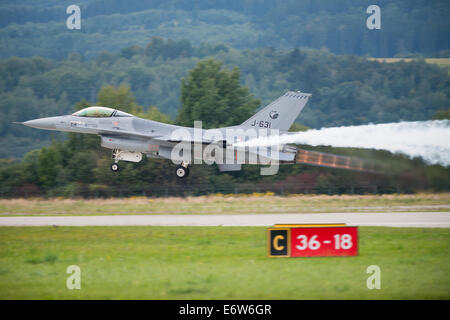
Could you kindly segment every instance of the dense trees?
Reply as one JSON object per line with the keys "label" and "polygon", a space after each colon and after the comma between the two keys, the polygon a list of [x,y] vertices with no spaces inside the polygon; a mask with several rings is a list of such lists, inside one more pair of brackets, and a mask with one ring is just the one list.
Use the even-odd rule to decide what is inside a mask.
{"label": "dense trees", "polygon": [[[119,88],[123,84],[132,90],[134,100],[117,101],[118,105],[138,113],[155,106],[166,115],[163,120],[175,121],[180,107],[184,91],[187,115],[177,119],[180,124],[200,116],[204,119],[213,115],[193,113],[195,91],[191,88],[196,84],[194,74],[189,74],[199,61],[212,58],[209,69],[217,69],[222,60],[220,79],[228,79],[224,87],[214,80],[209,83],[216,94],[215,98],[208,96],[216,111],[228,115],[229,108],[239,111],[239,118],[227,117],[230,123],[238,123],[256,109],[256,102],[249,93],[261,100],[261,105],[266,105],[281,95],[287,89],[300,90],[312,93],[313,97],[298,120],[304,125],[315,128],[331,126],[389,122],[403,120],[431,120],[438,111],[450,105],[449,81],[448,69],[429,64],[419,58],[411,62],[383,63],[352,56],[337,56],[323,50],[296,49],[284,51],[261,49],[238,51],[223,45],[212,45],[192,46],[188,41],[171,41],[155,38],[145,47],[125,48],[122,53],[113,54],[105,51],[95,59],[85,60],[75,55],[60,62],[37,57],[31,58],[12,58],[0,60],[0,141],[4,147],[0,151],[0,157],[20,157],[27,151],[46,144],[52,139],[60,139],[62,135],[41,131],[37,132],[11,123],[38,117],[67,114],[74,111],[73,104],[84,99],[93,104],[102,86],[112,85]],[[248,87],[250,91],[240,94],[248,103],[237,103],[238,99],[226,95],[224,90],[229,86],[237,88],[238,84]],[[108,94],[99,101],[109,106]],[[195,77],[208,77],[208,71],[203,71]],[[196,85],[209,85],[205,79]],[[136,105],[143,106],[142,110],[134,110]],[[180,88],[180,81],[184,77],[184,83]],[[204,100],[194,103],[208,103]],[[110,101],[116,101],[112,95]]]}
{"label": "dense trees", "polygon": [[[269,185],[281,189],[290,184],[321,192],[348,192],[359,184],[377,186],[381,192],[429,190],[448,190],[448,168],[427,165],[420,159],[409,160],[402,156],[382,152],[342,149],[337,152],[379,160],[393,166],[390,175],[373,175],[297,165],[281,167],[279,175],[261,178],[257,166],[244,166],[244,171],[218,175],[214,166],[193,166],[190,179],[181,182],[174,179],[170,162],[145,159],[139,164],[126,163],[118,176],[109,171],[110,151],[99,147],[99,137],[37,130],[11,123],[39,117],[66,114],[93,104],[117,108],[145,118],[191,126],[193,120],[203,120],[204,128],[237,124],[248,118],[259,106],[268,104],[289,89],[313,93],[313,97],[292,129],[387,122],[405,120],[448,119],[450,77],[447,66],[430,65],[423,60],[423,56],[449,57],[449,6],[445,0],[431,2],[423,0],[377,1],[382,10],[382,30],[368,30],[365,25],[367,7],[373,1],[297,0],[196,1],[178,0],[81,1],[82,30],[68,30],[65,26],[67,2],[27,0],[18,4],[0,3],[0,58],[0,83],[0,196],[10,196],[39,194],[72,196],[76,195],[91,196],[137,194],[166,194],[169,186],[178,193],[230,192],[243,183],[253,183],[249,191],[262,190]],[[412,62],[384,63],[369,60],[362,56],[402,56],[416,58]],[[324,147],[311,148],[327,152],[337,151]]]}
{"label": "dense trees", "polygon": [[195,120],[203,120],[203,128],[216,128],[222,126],[228,126],[240,124],[251,116],[260,104],[260,101],[254,98],[249,92],[248,87],[241,87],[240,82],[240,69],[236,67],[232,70],[222,69],[222,62],[212,59],[208,59],[199,62],[195,68],[190,71],[186,79],[182,79],[181,86],[181,107],[178,112],[177,123],[186,126],[192,126]]}
{"label": "dense trees", "polygon": [[[269,190],[282,193],[291,192],[357,193],[372,192],[413,192],[423,190],[448,190],[448,169],[441,166],[428,166],[420,159],[410,160],[403,156],[381,151],[320,147],[312,148],[320,151],[358,156],[383,163],[388,170],[381,174],[363,173],[324,168],[310,167],[301,165],[281,166],[279,173],[273,176],[260,176],[258,166],[244,166],[241,172],[219,174],[215,166],[199,165],[192,166],[190,178],[179,182],[172,171],[174,167],[169,160],[149,159],[145,158],[139,163],[123,163],[121,172],[112,173],[109,169],[111,151],[100,147],[99,136],[69,133],[64,141],[53,140],[49,146],[28,152],[22,161],[0,160],[0,196],[4,197],[41,195],[54,196],[82,196],[87,197],[110,196],[145,195],[154,196],[200,194],[215,192],[249,192]],[[182,84],[182,104],[177,119],[189,122],[203,116],[207,119],[205,127],[231,125],[245,120],[252,109],[258,105],[258,101],[250,95],[248,89],[240,85],[238,68],[226,69],[219,60],[207,59],[199,62],[188,74]],[[94,104],[83,100],[75,104],[74,109],[80,109],[93,104],[119,108],[145,118],[164,121],[169,119],[154,106],[145,109],[137,103],[133,94],[127,85],[113,86],[109,85],[101,88]],[[293,126],[297,130],[304,130],[302,126],[298,124]],[[227,109],[228,105],[235,106]]]}
{"label": "dense trees", "polygon": [[[429,55],[449,49],[449,8],[447,0],[399,0],[395,1],[379,0],[375,3],[371,0],[354,1],[350,0],[248,0],[244,1],[172,0],[145,1],[139,0],[115,1],[98,0],[79,2],[82,17],[81,30],[69,30],[65,27],[66,7],[73,3],[65,1],[22,1],[16,4],[7,2],[0,4],[0,57],[18,56],[25,57],[40,56],[63,59],[75,51],[88,58],[95,57],[103,51],[118,52],[123,48],[138,45],[143,47],[149,42],[149,34],[179,40],[188,39],[196,45],[206,41],[213,43],[226,43],[237,49],[268,47],[287,49],[296,47],[327,48],[334,53],[388,57],[413,54]],[[382,22],[380,31],[366,29],[366,8],[374,3],[381,7]],[[179,49],[186,57],[191,54],[189,48]],[[126,58],[131,54],[132,48],[122,52]],[[158,55],[167,56],[162,50],[156,50]],[[148,49],[148,54],[152,54],[153,47]]]}

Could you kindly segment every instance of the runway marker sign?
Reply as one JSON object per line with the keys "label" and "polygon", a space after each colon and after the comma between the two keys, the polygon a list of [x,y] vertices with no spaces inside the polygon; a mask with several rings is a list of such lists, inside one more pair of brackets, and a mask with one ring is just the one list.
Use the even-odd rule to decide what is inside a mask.
{"label": "runway marker sign", "polygon": [[287,257],[290,255],[289,246],[289,239],[288,237],[289,233],[289,229],[284,229],[278,228],[276,229],[271,229],[269,236],[269,256],[278,257]]}
{"label": "runway marker sign", "polygon": [[330,256],[354,256],[358,255],[358,228],[347,226],[344,224],[316,224],[312,225],[276,225],[272,228],[268,228],[268,257],[307,257]]}

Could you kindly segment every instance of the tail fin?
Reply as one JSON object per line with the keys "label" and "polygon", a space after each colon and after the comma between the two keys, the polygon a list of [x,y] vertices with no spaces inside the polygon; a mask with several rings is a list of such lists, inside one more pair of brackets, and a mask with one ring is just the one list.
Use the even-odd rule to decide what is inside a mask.
{"label": "tail fin", "polygon": [[291,126],[305,106],[311,94],[291,91],[289,91],[264,108],[240,125],[240,127],[251,128],[264,128],[277,129],[281,131],[288,131]]}

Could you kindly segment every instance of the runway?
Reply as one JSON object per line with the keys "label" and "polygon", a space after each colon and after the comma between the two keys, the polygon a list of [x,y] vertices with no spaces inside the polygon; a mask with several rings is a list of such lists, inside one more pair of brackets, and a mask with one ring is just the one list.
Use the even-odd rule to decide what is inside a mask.
{"label": "runway", "polygon": [[344,223],[353,226],[382,226],[393,227],[450,228],[450,212],[368,212],[359,213],[312,213],[290,214],[246,214],[224,215],[126,215],[80,216],[32,216],[0,217],[0,226],[271,226],[275,224]]}

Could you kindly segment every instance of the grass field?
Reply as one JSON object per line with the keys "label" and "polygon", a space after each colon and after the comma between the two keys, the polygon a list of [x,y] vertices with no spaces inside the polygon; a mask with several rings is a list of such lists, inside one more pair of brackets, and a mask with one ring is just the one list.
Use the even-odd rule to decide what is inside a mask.
{"label": "grass field", "polygon": [[148,198],[144,197],[109,199],[96,199],[92,200],[80,199],[10,199],[0,199],[0,215],[6,216],[11,215],[64,215],[141,214],[236,214],[259,213],[303,213],[326,212],[407,211],[450,211],[450,193],[442,193],[440,194],[386,195],[336,195],[332,196],[324,195],[306,195],[276,196],[268,194],[238,195],[220,195],[180,198]]}
{"label": "grass field", "polygon": [[[259,227],[82,227],[0,227],[0,299],[450,299],[450,229],[389,228],[361,227],[359,234],[359,257],[289,258],[266,258],[266,229]],[[81,269],[81,290],[68,290],[66,286],[68,265],[78,265]],[[366,286],[368,265],[378,265],[381,269],[381,290],[369,290]]]}

